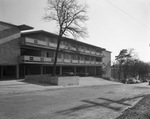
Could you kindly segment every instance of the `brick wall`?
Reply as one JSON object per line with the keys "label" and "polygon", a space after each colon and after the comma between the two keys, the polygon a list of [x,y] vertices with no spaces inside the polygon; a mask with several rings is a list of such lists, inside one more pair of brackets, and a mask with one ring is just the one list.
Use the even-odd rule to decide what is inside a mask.
{"label": "brick wall", "polygon": [[20,55],[20,51],[19,42],[20,32],[18,28],[17,27],[13,27],[8,25],[8,26],[1,24],[0,25],[1,29],[0,27],[0,64],[3,65],[14,65],[18,64],[18,56]]}
{"label": "brick wall", "polygon": [[10,28],[9,27],[9,26],[4,24],[5,23],[1,24],[3,23],[0,23],[0,31],[3,30]]}

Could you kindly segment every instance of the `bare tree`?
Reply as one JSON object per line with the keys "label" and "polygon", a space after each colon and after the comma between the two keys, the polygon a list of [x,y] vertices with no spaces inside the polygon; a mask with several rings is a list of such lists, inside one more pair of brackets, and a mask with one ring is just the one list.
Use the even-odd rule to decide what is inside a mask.
{"label": "bare tree", "polygon": [[58,32],[58,40],[57,45],[54,62],[53,69],[53,75],[56,75],[56,68],[57,58],[59,50],[60,43],[62,39],[63,36],[67,36],[71,35],[75,38],[81,37],[85,37],[87,34],[86,29],[87,28],[83,26],[85,21],[89,20],[88,19],[87,14],[86,16],[87,10],[87,5],[82,5],[77,2],[77,0],[48,0],[47,5],[49,6],[46,8],[46,12],[45,15],[43,19],[45,20],[52,21],[50,20],[56,21],[57,24],[59,29]]}

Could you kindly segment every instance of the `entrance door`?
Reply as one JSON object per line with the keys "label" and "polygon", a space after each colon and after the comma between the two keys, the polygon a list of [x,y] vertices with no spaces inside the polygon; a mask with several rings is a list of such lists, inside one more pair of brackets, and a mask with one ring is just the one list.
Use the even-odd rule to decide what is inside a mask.
{"label": "entrance door", "polygon": [[2,66],[0,66],[0,80],[2,78],[1,73],[2,75],[2,69],[1,71]]}
{"label": "entrance door", "polygon": [[16,78],[16,66],[3,66],[3,70],[2,74],[4,79],[11,79]]}

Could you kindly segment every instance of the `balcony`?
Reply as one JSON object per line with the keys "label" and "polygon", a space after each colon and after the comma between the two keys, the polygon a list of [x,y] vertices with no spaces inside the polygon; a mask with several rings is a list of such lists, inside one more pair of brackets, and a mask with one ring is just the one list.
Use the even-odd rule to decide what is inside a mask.
{"label": "balcony", "polygon": [[64,49],[66,48],[66,46],[62,44],[60,44],[59,48]]}
{"label": "balcony", "polygon": [[78,60],[73,59],[72,62],[73,63],[78,63]]}
{"label": "balcony", "polygon": [[29,43],[34,44],[35,43],[35,39],[28,38],[24,38],[23,41],[25,43]]}
{"label": "balcony", "polygon": [[97,52],[96,51],[96,55],[101,55],[101,53]]}
{"label": "balcony", "polygon": [[37,43],[38,45],[47,46],[47,42],[42,41],[38,40],[37,39]]}
{"label": "balcony", "polygon": [[52,62],[52,58],[45,58],[47,57],[43,58],[44,60],[42,61],[47,62]]}
{"label": "balcony", "polygon": [[[44,63],[42,64],[47,63],[51,63],[52,64],[54,60],[52,59],[54,58],[46,57],[42,57],[38,56],[40,57],[36,56],[20,56],[20,62],[23,63]],[[86,65],[84,64],[93,65],[102,65],[103,63],[104,62],[96,61],[87,61],[83,60],[71,59],[66,59],[58,58],[57,61],[58,65],[60,62],[62,64],[63,63],[67,64],[68,62],[71,66],[71,64],[78,64],[76,65],[80,64],[79,65],[81,64]]]}
{"label": "balcony", "polygon": [[96,61],[97,66],[98,65],[102,65],[102,62],[98,61]]}
{"label": "balcony", "polygon": [[91,54],[94,55],[95,55],[96,52],[92,51],[91,50]]}
{"label": "balcony", "polygon": [[90,64],[90,61],[85,61],[86,64]]}
{"label": "balcony", "polygon": [[95,64],[95,61],[91,61],[91,64]]}
{"label": "balcony", "polygon": [[90,54],[90,51],[89,50],[85,50],[85,54],[86,53]]}
{"label": "balcony", "polygon": [[79,64],[80,63],[82,64],[86,62],[83,60],[79,60]]}
{"label": "balcony", "polygon": [[77,49],[73,47],[71,49],[72,51],[76,51]]}
{"label": "balcony", "polygon": [[63,59],[59,58],[57,60],[58,63],[62,63],[63,61]]}
{"label": "balcony", "polygon": [[52,58],[43,57],[31,56],[20,56],[20,62],[42,62],[40,63],[44,62],[47,63],[50,62],[48,63],[52,62]]}
{"label": "balcony", "polygon": [[[52,43],[40,40],[34,39],[35,38],[22,37],[21,44],[23,45],[27,45],[37,47],[45,48],[52,49],[56,49],[57,45],[56,43]],[[76,47],[71,47],[72,52],[73,51],[76,51],[77,50],[83,54],[94,55],[98,57],[103,57],[104,55],[99,51],[95,52],[97,51],[91,50],[91,51],[87,49],[81,48],[80,45],[78,49],[74,48]],[[67,48],[64,44],[60,44],[60,49],[67,49]]]}
{"label": "balcony", "polygon": [[85,50],[83,49],[79,49],[80,52],[85,52]]}
{"label": "balcony", "polygon": [[71,63],[71,59],[64,59],[64,62],[67,63]]}
{"label": "balcony", "polygon": [[57,44],[55,43],[48,43],[48,46],[55,48],[57,47]]}
{"label": "balcony", "polygon": [[26,37],[24,37],[23,39],[22,37],[22,41],[21,44],[24,45],[32,45],[33,47],[33,45],[38,47],[42,47],[42,49],[44,45],[46,49],[48,47],[56,48],[57,46],[57,44],[48,42],[35,39]]}

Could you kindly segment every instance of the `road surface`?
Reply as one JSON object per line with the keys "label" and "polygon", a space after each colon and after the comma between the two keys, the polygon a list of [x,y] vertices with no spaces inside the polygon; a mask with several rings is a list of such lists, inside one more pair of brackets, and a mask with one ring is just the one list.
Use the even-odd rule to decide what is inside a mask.
{"label": "road surface", "polygon": [[147,85],[149,84],[135,84],[131,85],[125,84],[111,84],[109,85],[98,85],[78,87],[66,88],[49,89],[43,90],[38,90],[21,92],[7,93],[0,93],[0,119],[113,119],[119,115],[122,111],[129,107],[130,107],[143,97],[145,95],[150,93],[150,89]]}

